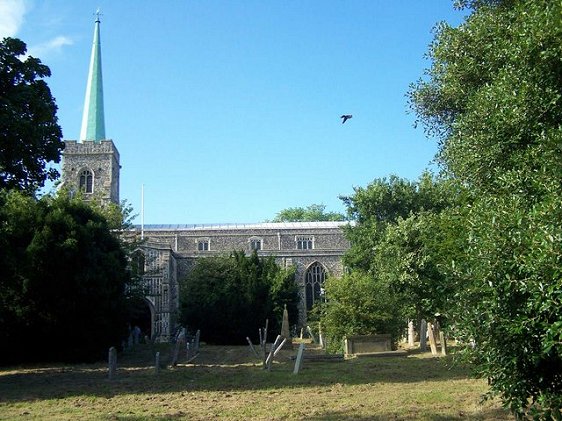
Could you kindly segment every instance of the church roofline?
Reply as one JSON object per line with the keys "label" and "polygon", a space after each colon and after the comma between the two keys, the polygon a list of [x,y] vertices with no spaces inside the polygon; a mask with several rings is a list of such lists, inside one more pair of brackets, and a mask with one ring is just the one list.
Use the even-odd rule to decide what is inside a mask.
{"label": "church roofline", "polygon": [[[196,231],[219,230],[260,230],[301,229],[330,229],[339,228],[350,225],[355,225],[354,221],[319,221],[315,222],[274,222],[252,223],[236,223],[214,224],[144,224],[144,231]],[[135,225],[134,228],[140,231],[141,225]]]}

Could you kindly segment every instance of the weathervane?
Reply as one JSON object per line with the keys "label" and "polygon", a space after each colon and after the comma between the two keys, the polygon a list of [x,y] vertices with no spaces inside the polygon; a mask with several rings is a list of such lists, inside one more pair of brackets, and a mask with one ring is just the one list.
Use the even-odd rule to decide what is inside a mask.
{"label": "weathervane", "polygon": [[94,21],[100,23],[100,17],[102,14],[99,7],[98,7],[95,13],[94,14],[96,17],[96,21]]}

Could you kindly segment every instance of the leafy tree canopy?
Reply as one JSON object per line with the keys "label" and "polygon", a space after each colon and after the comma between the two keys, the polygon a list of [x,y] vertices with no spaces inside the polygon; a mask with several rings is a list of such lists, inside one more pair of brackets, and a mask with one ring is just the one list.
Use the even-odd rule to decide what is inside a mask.
{"label": "leafy tree canopy", "polygon": [[562,3],[539,0],[499,0],[495,1],[461,1],[460,6],[473,6],[472,13],[460,27],[454,28],[441,23],[428,53],[433,62],[425,78],[412,87],[410,94],[412,106],[430,134],[437,136],[440,147],[438,158],[445,172],[471,191],[473,200],[467,208],[461,226],[466,234],[465,254],[461,264],[449,270],[465,288],[457,290],[456,300],[460,305],[456,327],[458,337],[466,342],[474,340],[477,348],[466,350],[481,375],[489,379],[491,387],[518,416],[535,416],[539,419],[561,418],[562,398],[562,272],[562,240],[560,204],[562,200],[562,60]]}
{"label": "leafy tree canopy", "polygon": [[202,337],[208,342],[220,344],[245,344],[247,335],[257,343],[257,333],[259,328],[264,326],[265,320],[269,320],[269,335],[276,335],[280,333],[283,311],[285,304],[289,312],[290,324],[296,324],[298,317],[298,305],[299,299],[297,287],[294,278],[294,271],[280,269],[272,257],[260,258],[255,251],[250,257],[241,252],[235,252],[230,256],[198,259],[187,278],[181,282],[180,289],[181,322],[191,329],[201,329]]}
{"label": "leafy tree canopy", "polygon": [[288,208],[280,211],[271,222],[303,222],[326,221],[341,221],[345,220],[345,216],[343,214],[335,212],[326,212],[326,206],[322,204],[313,204],[306,207],[307,208],[301,207]]}
{"label": "leafy tree canopy", "polygon": [[377,245],[384,241],[388,227],[396,224],[401,220],[422,212],[438,211],[447,207],[454,196],[451,196],[452,186],[445,188],[445,184],[429,173],[424,173],[418,181],[412,181],[392,175],[388,178],[376,179],[365,188],[357,186],[353,195],[342,198],[348,209],[347,211],[356,224],[347,227],[347,235],[351,242],[351,248],[345,257],[346,266],[356,269],[361,269],[366,271],[375,270],[373,264],[378,253],[376,249]]}
{"label": "leafy tree canopy", "polygon": [[440,267],[451,255],[451,245],[456,245],[450,238],[451,232],[457,225],[449,225],[455,218],[445,218],[446,213],[460,196],[460,189],[452,183],[424,173],[418,181],[411,181],[394,176],[375,180],[365,188],[356,188],[354,195],[344,198],[349,213],[357,223],[346,228],[352,246],[343,259],[352,273],[341,278],[329,278],[326,284],[327,302],[320,308],[321,322],[333,347],[339,347],[344,336],[356,334],[389,333],[397,341],[407,318],[419,319],[423,317],[432,319],[445,308],[456,286]]}
{"label": "leafy tree canopy", "polygon": [[59,175],[56,169],[47,167],[48,161],[59,163],[63,146],[61,129],[57,123],[56,111],[57,107],[49,89],[43,78],[50,76],[50,70],[38,58],[28,57],[24,60],[20,59],[26,52],[26,45],[20,39],[4,38],[0,43],[0,188],[14,188],[27,191],[31,193],[43,186],[46,180],[55,180]]}
{"label": "leafy tree canopy", "polygon": [[111,231],[104,217],[79,200],[71,200],[62,195],[55,198],[46,196],[38,200],[17,191],[0,191],[0,305],[0,334],[9,345],[0,350],[2,363],[36,360],[45,361],[80,361],[103,358],[109,346],[118,346],[126,333],[127,285],[129,280],[126,257],[118,239]]}

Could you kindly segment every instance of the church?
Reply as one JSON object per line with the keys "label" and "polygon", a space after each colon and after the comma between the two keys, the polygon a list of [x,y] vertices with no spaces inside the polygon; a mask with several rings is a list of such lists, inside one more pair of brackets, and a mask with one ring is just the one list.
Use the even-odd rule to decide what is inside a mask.
{"label": "church", "polygon": [[[343,274],[342,256],[350,246],[344,234],[344,227],[350,222],[289,222],[285,223],[225,224],[145,225],[134,227],[135,234],[144,240],[142,247],[136,252],[141,254],[143,280],[147,289],[145,316],[138,322],[143,331],[156,341],[167,342],[176,331],[179,305],[179,281],[183,279],[199,258],[229,253],[235,250],[243,250],[249,254],[255,250],[259,256],[273,256],[281,267],[294,267],[296,271],[295,280],[300,290],[299,323],[305,325],[307,312],[322,296],[324,282],[327,276],[339,276]],[[120,156],[116,144],[106,137],[104,113],[100,39],[100,20],[98,15],[95,21],[93,43],[89,68],[80,136],[79,140],[65,140],[62,164],[63,185],[72,192],[81,191],[86,200],[100,200],[105,203],[119,203]]]}

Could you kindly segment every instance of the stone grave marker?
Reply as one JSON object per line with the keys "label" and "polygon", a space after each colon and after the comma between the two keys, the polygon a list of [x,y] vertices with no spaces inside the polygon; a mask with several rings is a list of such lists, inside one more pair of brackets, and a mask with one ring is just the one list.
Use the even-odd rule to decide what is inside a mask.
{"label": "stone grave marker", "polygon": [[303,358],[305,346],[304,343],[300,343],[298,350],[294,368],[293,374],[297,374],[299,373]]}
{"label": "stone grave marker", "polygon": [[425,352],[427,349],[427,323],[425,319],[422,319],[420,327],[420,351]]}
{"label": "stone grave marker", "polygon": [[429,338],[431,352],[435,357],[437,354],[437,349],[435,335],[432,323],[427,323],[427,330]]}
{"label": "stone grave marker", "polygon": [[408,323],[408,344],[411,348],[412,347],[415,345],[415,337],[414,324],[412,320],[411,319]]}
{"label": "stone grave marker", "polygon": [[440,336],[441,352],[442,356],[446,356],[447,354],[447,346],[446,339],[445,335],[443,331],[440,331]]}
{"label": "stone grave marker", "polygon": [[117,352],[114,346],[109,348],[108,357],[108,376],[109,380],[113,380],[116,376],[117,366]]}

